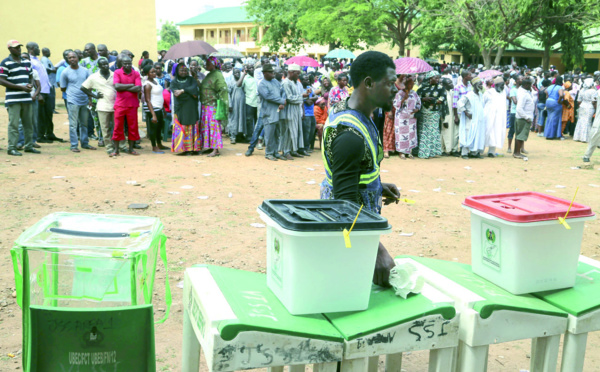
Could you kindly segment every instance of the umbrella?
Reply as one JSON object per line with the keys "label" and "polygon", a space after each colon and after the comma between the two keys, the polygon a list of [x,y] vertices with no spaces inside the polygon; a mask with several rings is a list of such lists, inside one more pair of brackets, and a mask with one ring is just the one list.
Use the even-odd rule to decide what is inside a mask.
{"label": "umbrella", "polygon": [[327,55],[323,58],[329,58],[348,59],[355,59],[356,57],[351,51],[344,49],[335,49],[326,54]]}
{"label": "umbrella", "polygon": [[217,50],[209,44],[203,41],[199,40],[189,41],[176,44],[171,47],[163,59],[168,59],[175,60],[179,58],[190,57],[201,55],[208,55],[212,53],[217,52]]}
{"label": "umbrella", "polygon": [[314,59],[307,56],[297,56],[286,60],[285,64],[289,65],[294,64],[301,66],[315,67],[319,67],[319,63],[315,60]]}
{"label": "umbrella", "polygon": [[482,72],[477,76],[480,78],[484,80],[487,80],[495,78],[497,76],[502,75],[502,72],[497,70],[487,70]]}
{"label": "umbrella", "polygon": [[221,49],[220,49],[216,52],[211,54],[211,56],[213,56],[221,58],[244,58],[245,56],[240,52],[232,48],[223,48]]}
{"label": "umbrella", "polygon": [[396,74],[414,74],[426,72],[433,70],[431,66],[423,60],[418,58],[408,57],[395,59],[394,63],[396,67]]}

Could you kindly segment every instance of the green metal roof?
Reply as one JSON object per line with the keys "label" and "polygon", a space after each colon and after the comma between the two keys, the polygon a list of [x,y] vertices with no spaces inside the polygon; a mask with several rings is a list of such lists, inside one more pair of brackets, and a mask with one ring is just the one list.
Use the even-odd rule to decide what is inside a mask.
{"label": "green metal roof", "polygon": [[185,25],[223,24],[224,23],[252,23],[246,12],[245,7],[241,6],[242,7],[229,7],[217,8],[201,14],[176,24],[180,26]]}

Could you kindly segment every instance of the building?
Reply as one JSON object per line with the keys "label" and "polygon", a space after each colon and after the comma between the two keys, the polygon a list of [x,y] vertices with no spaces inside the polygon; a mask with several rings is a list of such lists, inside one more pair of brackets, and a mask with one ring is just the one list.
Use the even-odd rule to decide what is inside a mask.
{"label": "building", "polygon": [[[144,50],[150,51],[151,58],[156,58],[157,36],[154,0],[114,0],[92,1],[63,0],[59,1],[39,0],[11,2],[10,7],[3,8],[5,15],[0,23],[0,41],[5,45],[8,40],[15,39],[24,44],[31,41],[37,42],[41,48],[48,47],[51,51],[51,59],[55,64],[62,59],[62,52],[67,48],[84,50],[85,43],[106,44],[110,51],[128,49],[138,58]],[[8,56],[8,50],[3,48],[2,59]]]}
{"label": "building", "polygon": [[[237,50],[246,55],[251,55],[256,54],[260,56],[271,53],[268,47],[258,45],[263,36],[263,27],[259,28],[258,33],[255,38],[251,36],[251,30],[256,27],[254,23],[248,16],[244,7],[226,7],[214,9],[191,18],[182,22],[178,23],[180,34],[180,41],[202,40],[207,42],[217,49],[226,48],[232,48]],[[327,54],[328,50],[327,46],[306,43],[305,46],[297,53],[304,53],[314,58],[319,58]],[[287,50],[281,50],[276,53],[284,56],[288,55]]]}

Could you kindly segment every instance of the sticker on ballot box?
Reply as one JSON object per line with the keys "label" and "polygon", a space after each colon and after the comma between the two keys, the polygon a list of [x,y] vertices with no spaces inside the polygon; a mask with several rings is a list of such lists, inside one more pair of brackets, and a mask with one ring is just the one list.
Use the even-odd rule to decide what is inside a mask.
{"label": "sticker on ballot box", "polygon": [[481,230],[483,232],[481,249],[483,249],[481,253],[483,264],[488,266],[496,270],[501,271],[501,246],[500,242],[501,238],[501,230],[497,227],[482,221]]}
{"label": "sticker on ballot box", "polygon": [[274,283],[281,288],[283,287],[283,258],[282,245],[281,243],[283,240],[280,234],[276,231],[272,231],[272,239],[273,239],[271,251],[271,263],[270,261],[271,268],[270,273]]}

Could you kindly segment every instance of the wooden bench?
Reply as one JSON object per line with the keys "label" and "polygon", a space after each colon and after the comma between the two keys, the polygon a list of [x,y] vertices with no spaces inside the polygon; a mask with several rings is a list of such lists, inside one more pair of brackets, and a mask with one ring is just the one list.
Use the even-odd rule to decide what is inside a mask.
{"label": "wooden bench", "polygon": [[487,370],[487,360],[489,345],[523,339],[533,339],[530,366],[530,372],[555,372],[557,367],[560,336],[567,328],[568,313],[532,295],[514,295],[473,273],[470,265],[426,258],[407,256],[400,256],[395,259],[399,263],[406,261],[414,263],[428,283],[455,300],[455,307],[460,314],[459,343],[456,370],[463,372],[482,372]]}

